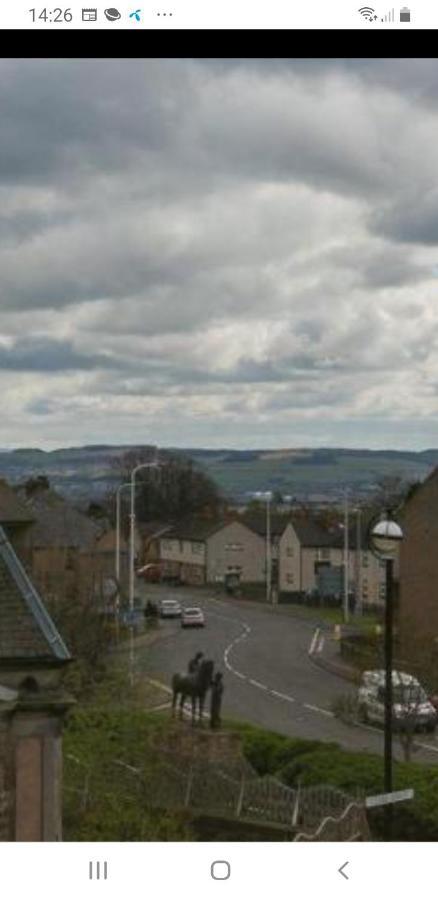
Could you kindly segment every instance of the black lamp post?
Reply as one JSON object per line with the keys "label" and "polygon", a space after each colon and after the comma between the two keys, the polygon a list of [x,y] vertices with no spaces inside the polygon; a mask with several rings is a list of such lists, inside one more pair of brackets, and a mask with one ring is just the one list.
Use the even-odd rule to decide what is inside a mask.
{"label": "black lamp post", "polygon": [[[389,511],[380,520],[371,524],[369,531],[369,544],[374,555],[385,562],[386,579],[384,656],[385,660],[385,704],[384,727],[384,793],[391,793],[393,788],[392,775],[392,733],[393,711],[393,680],[392,676],[393,656],[393,607],[394,595],[393,586],[394,582],[393,573],[394,561],[397,556],[400,543],[403,538],[403,533],[398,523],[394,521]],[[385,808],[385,834],[387,842],[391,840],[392,822],[392,805],[388,804]]]}

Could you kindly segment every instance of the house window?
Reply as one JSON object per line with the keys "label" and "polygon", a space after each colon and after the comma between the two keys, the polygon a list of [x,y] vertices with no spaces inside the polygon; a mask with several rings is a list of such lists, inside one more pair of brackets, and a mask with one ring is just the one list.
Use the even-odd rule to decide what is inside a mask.
{"label": "house window", "polygon": [[363,553],[362,556],[362,566],[365,567],[363,568],[368,567],[369,563],[368,555],[367,553]]}
{"label": "house window", "polygon": [[179,552],[182,553],[184,552],[184,542],[181,540],[179,540]]}
{"label": "house window", "polygon": [[330,559],[330,549],[321,549],[320,552],[320,559]]}
{"label": "house window", "polygon": [[362,584],[362,595],[364,599],[368,598],[368,583],[367,579],[363,579]]}
{"label": "house window", "polygon": [[230,543],[225,545],[225,550],[228,551],[242,551],[244,546],[240,543]]}
{"label": "house window", "polygon": [[192,542],[191,545],[191,549],[193,554],[201,554],[202,552],[202,544],[199,542]]}
{"label": "house window", "polygon": [[293,584],[294,582],[294,577],[292,573],[287,573],[286,578],[286,582],[289,584]]}
{"label": "house window", "polygon": [[169,540],[164,540],[161,542],[162,548],[165,551],[171,551],[173,547],[173,542]]}
{"label": "house window", "polygon": [[293,548],[292,546],[287,546],[286,549],[286,555],[289,557],[293,557],[294,553]]}
{"label": "house window", "polygon": [[386,588],[385,584],[381,584],[379,587],[379,597],[381,600],[385,600],[386,596]]}

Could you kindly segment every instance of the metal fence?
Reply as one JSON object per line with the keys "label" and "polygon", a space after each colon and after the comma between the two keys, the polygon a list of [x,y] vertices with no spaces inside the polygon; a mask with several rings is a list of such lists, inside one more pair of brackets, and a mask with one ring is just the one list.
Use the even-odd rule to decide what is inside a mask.
{"label": "metal fence", "polygon": [[296,840],[356,840],[355,834],[366,834],[366,817],[363,803],[328,785],[290,788],[271,776],[258,776],[249,765],[225,766],[197,761],[177,765],[165,754],[146,769],[128,764],[122,759],[113,759],[92,770],[70,755],[68,761],[76,763],[74,777],[70,777],[66,790],[77,793],[81,809],[85,812],[94,796],[111,785],[117,768],[119,772],[117,779],[118,791],[130,796],[140,797],[146,808],[187,811],[199,815],[262,826],[288,834]]}

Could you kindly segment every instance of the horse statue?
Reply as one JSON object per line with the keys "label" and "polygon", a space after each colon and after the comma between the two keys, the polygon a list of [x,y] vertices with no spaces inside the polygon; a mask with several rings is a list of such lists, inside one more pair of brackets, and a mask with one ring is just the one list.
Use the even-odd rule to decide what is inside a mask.
{"label": "horse statue", "polygon": [[212,684],[213,678],[214,663],[213,660],[202,660],[195,672],[191,674],[185,673],[178,673],[172,676],[172,689],[173,693],[172,704],[172,714],[174,716],[178,697],[179,697],[179,705],[180,717],[182,717],[184,704],[187,697],[191,697],[192,717],[192,725],[195,725],[196,713],[196,703],[198,700],[198,720],[202,723],[203,712],[207,693]]}

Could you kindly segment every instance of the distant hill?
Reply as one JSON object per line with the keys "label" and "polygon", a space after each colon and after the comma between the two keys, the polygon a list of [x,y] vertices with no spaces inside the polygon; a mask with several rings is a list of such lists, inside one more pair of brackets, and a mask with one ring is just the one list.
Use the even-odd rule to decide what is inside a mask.
{"label": "distant hill", "polygon": [[[349,487],[354,496],[365,497],[373,491],[378,481],[387,475],[398,475],[408,482],[423,480],[438,463],[438,449],[428,449],[420,452],[408,451],[326,448],[247,449],[243,450],[190,448],[166,448],[190,457],[215,480],[225,495],[237,501],[244,501],[253,492],[272,490],[287,496],[310,500],[316,496],[334,500],[339,497],[342,489]],[[113,461],[128,450],[140,445],[92,445],[79,448],[62,448],[49,452],[34,448],[20,448],[10,451],[0,451],[0,476],[13,483],[22,481],[33,475],[44,474],[48,476],[52,486],[71,498],[98,499],[117,484],[118,477]]]}

